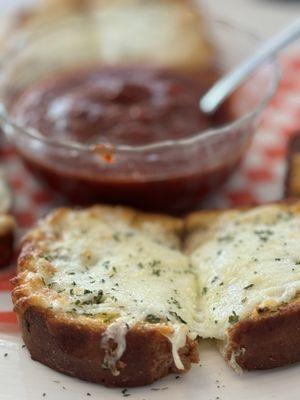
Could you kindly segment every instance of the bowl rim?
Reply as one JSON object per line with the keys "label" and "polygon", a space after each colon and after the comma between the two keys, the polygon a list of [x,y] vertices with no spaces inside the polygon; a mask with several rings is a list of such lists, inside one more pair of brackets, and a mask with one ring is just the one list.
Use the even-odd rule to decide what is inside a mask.
{"label": "bowl rim", "polygon": [[[37,140],[46,145],[63,148],[70,151],[78,151],[94,153],[97,149],[101,148],[109,150],[113,149],[113,153],[135,153],[172,148],[176,146],[186,146],[205,141],[211,137],[223,136],[225,137],[234,129],[253,120],[260,115],[276,92],[281,78],[281,69],[277,57],[272,57],[263,66],[269,65],[272,69],[272,75],[270,83],[266,93],[254,108],[233,121],[217,127],[213,127],[193,133],[184,138],[163,140],[144,145],[134,145],[118,144],[116,145],[104,142],[95,144],[86,144],[74,141],[53,138],[45,136],[36,129],[31,127],[25,127],[21,125],[13,118],[9,114],[1,98],[1,91],[0,94],[0,122],[7,124],[24,135],[32,139]],[[0,60],[0,80],[3,73],[2,67],[21,51],[26,50],[26,45],[30,45],[32,38],[42,36],[52,31],[49,26],[46,28],[40,27],[31,32],[25,32],[14,40],[10,48],[8,45],[8,50],[6,55],[4,54]],[[254,42],[259,43],[260,39],[259,36],[235,24],[219,18],[210,18],[210,23],[221,25],[239,32],[251,39]],[[74,19],[81,19],[85,17],[64,17],[63,25],[67,21]]]}

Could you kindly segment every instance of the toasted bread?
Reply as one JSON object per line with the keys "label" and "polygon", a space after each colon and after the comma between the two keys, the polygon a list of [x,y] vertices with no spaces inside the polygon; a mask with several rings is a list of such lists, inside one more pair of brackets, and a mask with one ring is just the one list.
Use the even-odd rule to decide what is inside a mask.
{"label": "toasted bread", "polygon": [[[300,237],[300,202],[287,202],[242,210],[204,211],[191,214],[184,220],[156,215],[146,215],[126,208],[101,206],[79,211],[63,209],[54,212],[26,236],[18,265],[19,273],[14,282],[13,300],[19,317],[25,342],[33,358],[64,373],[109,386],[134,386],[147,384],[171,372],[187,371],[192,363],[198,360],[197,336],[216,339],[224,357],[235,370],[268,369],[300,361],[300,307],[298,297],[300,289],[300,252],[297,244]],[[180,250],[183,244],[185,255]]]}
{"label": "toasted bread", "polygon": [[179,251],[182,221],[175,218],[143,214],[125,208],[97,206],[84,210],[59,209],[51,214],[26,236],[18,263],[18,276],[14,281],[13,302],[20,321],[24,340],[33,358],[61,372],[94,382],[102,383],[108,386],[135,386],[148,384],[170,372],[184,372],[190,368],[190,364],[198,361],[198,352],[196,338],[196,307],[197,283],[187,257]]}
{"label": "toasted bread", "polygon": [[287,197],[298,198],[300,197],[300,133],[294,135],[291,139],[288,147],[287,170],[285,185],[285,192]]}
{"label": "toasted bread", "polygon": [[[168,67],[193,70],[198,71],[202,69],[210,70],[215,61],[215,54],[214,49],[208,37],[203,16],[200,9],[190,0],[153,0],[149,1],[137,0],[50,0],[42,2],[38,7],[31,7],[16,15],[7,31],[6,36],[11,36],[12,32],[19,32],[38,29],[45,27],[55,29],[55,24],[60,24],[62,19],[68,16],[94,15],[92,21],[97,18],[98,37],[96,47],[104,63],[130,62],[135,63],[143,62]],[[84,23],[80,29],[84,32],[84,25],[88,31],[91,26]],[[90,35],[87,31],[86,36]]]}
{"label": "toasted bread", "polygon": [[248,210],[204,211],[190,215],[186,221],[187,238],[185,247],[193,265],[198,270],[199,290],[202,294],[199,300],[200,335],[205,338],[213,338],[217,339],[224,357],[234,369],[267,369],[292,363],[300,360],[300,304],[298,298],[300,287],[300,253],[298,243],[300,239],[300,202],[291,203],[285,203],[262,206]]}
{"label": "toasted bread", "polygon": [[12,257],[13,251],[14,237],[14,233],[16,226],[15,220],[12,215],[8,214],[11,212],[13,200],[12,199],[12,194],[7,182],[4,172],[0,168],[0,255],[0,268],[7,266],[10,262]]}

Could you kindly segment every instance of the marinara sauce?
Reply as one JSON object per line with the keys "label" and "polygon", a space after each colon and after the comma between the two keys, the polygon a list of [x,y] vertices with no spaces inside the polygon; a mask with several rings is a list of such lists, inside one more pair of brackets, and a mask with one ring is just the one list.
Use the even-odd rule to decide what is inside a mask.
{"label": "marinara sauce", "polygon": [[[147,66],[125,66],[113,67],[89,66],[58,73],[36,83],[17,95],[11,105],[11,113],[21,126],[33,128],[45,136],[60,141],[69,141],[87,145],[94,145],[96,150],[106,145],[113,149],[121,145],[130,146],[142,146],[169,140],[183,139],[212,127],[229,122],[231,118],[230,108],[225,106],[215,116],[206,116],[199,111],[199,99],[217,77],[213,70],[208,73],[191,73]],[[124,170],[109,172],[109,167],[102,173],[96,169],[84,173],[79,160],[78,167],[72,170],[45,157],[42,162],[36,158],[23,154],[26,164],[36,173],[61,192],[65,193],[76,203],[82,203],[100,201],[134,205],[146,209],[178,211],[193,207],[204,192],[221,183],[232,167],[223,166],[209,171],[186,172],[179,152],[172,161],[175,167],[173,174],[165,175],[165,160],[158,158],[155,165],[156,170],[161,166],[161,177],[149,178],[149,165],[140,161],[132,174],[124,174]],[[109,155],[98,162],[114,163],[114,158]]]}

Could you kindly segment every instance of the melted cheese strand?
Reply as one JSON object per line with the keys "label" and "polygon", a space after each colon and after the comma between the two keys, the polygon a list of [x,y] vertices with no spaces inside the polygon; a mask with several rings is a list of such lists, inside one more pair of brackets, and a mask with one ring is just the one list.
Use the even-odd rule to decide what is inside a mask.
{"label": "melted cheese strand", "polygon": [[[117,321],[108,326],[102,338],[101,343],[102,347],[106,350],[106,354],[104,360],[104,365],[112,371],[113,375],[119,375],[119,372],[116,366],[117,361],[121,358],[126,348],[126,335],[128,330],[128,326],[125,322],[121,320],[117,320]],[[109,340],[113,340],[117,345],[116,349],[112,352],[109,344]]]}

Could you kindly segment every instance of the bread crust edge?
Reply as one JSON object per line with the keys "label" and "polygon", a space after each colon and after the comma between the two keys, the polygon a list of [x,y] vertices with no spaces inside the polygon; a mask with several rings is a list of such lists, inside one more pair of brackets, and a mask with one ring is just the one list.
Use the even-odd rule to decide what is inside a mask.
{"label": "bread crust edge", "polygon": [[95,329],[86,325],[66,322],[40,308],[29,306],[23,314],[19,315],[19,320],[24,342],[33,360],[38,361],[51,368],[62,373],[88,381],[102,384],[109,387],[130,387],[147,385],[171,373],[180,373],[188,371],[192,363],[198,362],[198,346],[196,342],[187,339],[185,346],[178,351],[185,370],[178,370],[174,363],[170,341],[154,327],[131,328],[126,335],[126,349],[117,365],[120,374],[116,375],[104,367],[105,350],[101,345],[101,339],[106,327]]}
{"label": "bread crust edge", "polygon": [[[187,337],[185,345],[178,352],[184,367],[181,371],[175,365],[172,352],[172,345],[166,334],[171,333],[170,328],[164,325],[145,323],[134,326],[126,333],[126,349],[116,366],[120,373],[115,375],[105,367],[105,350],[101,345],[101,340],[108,325],[96,319],[54,311],[40,294],[44,283],[38,279],[33,280],[30,276],[32,269],[32,250],[39,251],[39,241],[44,239],[45,235],[38,224],[23,240],[21,253],[18,260],[18,275],[12,281],[14,288],[12,294],[14,309],[17,314],[24,341],[33,359],[42,363],[58,371],[71,376],[110,387],[130,387],[147,385],[171,373],[183,373],[189,371],[191,364],[199,362],[198,347],[198,342]],[[123,207],[95,206],[90,208],[90,212],[104,215],[108,212],[116,212],[116,217],[124,219],[133,226],[141,226],[145,223],[160,221],[168,237],[180,236],[182,225],[182,220],[176,218],[154,214],[147,214]],[[45,219],[49,225],[57,224],[69,209],[60,208],[54,211]]]}
{"label": "bread crust edge", "polygon": [[300,361],[300,302],[296,301],[287,305],[280,307],[275,311],[268,311],[260,315],[250,317],[240,321],[228,330],[228,339],[222,351],[224,357],[234,369],[240,368],[244,370],[259,370],[270,369],[287,365]]}

